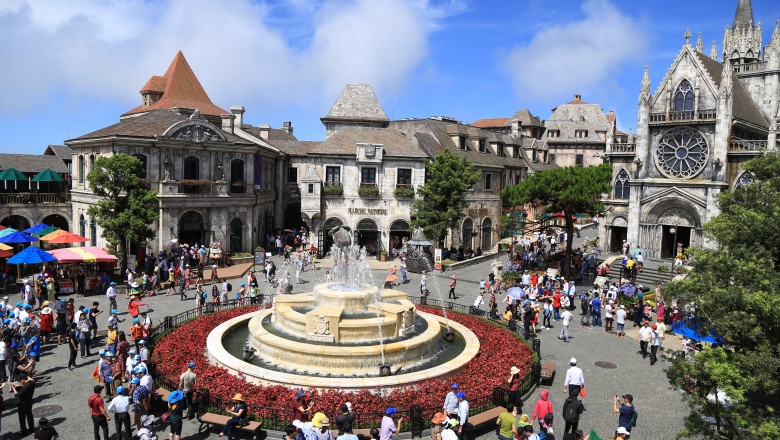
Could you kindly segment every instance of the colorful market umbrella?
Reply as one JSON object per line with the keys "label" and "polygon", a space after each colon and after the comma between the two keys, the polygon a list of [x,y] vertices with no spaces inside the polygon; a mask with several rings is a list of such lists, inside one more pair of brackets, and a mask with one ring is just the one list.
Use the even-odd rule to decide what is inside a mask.
{"label": "colorful market umbrella", "polygon": [[[69,243],[86,242],[90,239],[70,232],[66,232],[59,235],[52,239],[48,240],[48,244],[62,244]],[[41,240],[45,240],[42,237]]]}
{"label": "colorful market umbrella", "polygon": [[6,229],[6,227],[2,225],[0,225],[0,230]]}
{"label": "colorful market umbrella", "polygon": [[29,234],[33,234],[37,232],[51,227],[52,226],[42,223],[33,226],[22,231]]}
{"label": "colorful market umbrella", "polygon": [[48,168],[35,175],[32,179],[33,182],[65,182],[64,178],[57,173]]}
{"label": "colorful market umbrella", "polygon": [[56,260],[53,256],[46,252],[35,246],[29,246],[6,261],[12,264],[35,264],[47,262]]}
{"label": "colorful market umbrella", "polygon": [[58,228],[54,230],[49,232],[45,232],[48,230],[44,230],[37,233],[34,235],[38,235],[42,241],[48,241],[67,233],[68,231],[63,230]]}
{"label": "colorful market umbrella", "polygon": [[12,250],[12,247],[2,243],[0,243],[0,250],[5,251]]}
{"label": "colorful market umbrella", "polygon": [[48,253],[55,257],[59,263],[95,262],[114,262],[119,259],[115,256],[98,247],[88,246],[86,247],[74,247],[59,249],[48,251]]}
{"label": "colorful market umbrella", "polygon": [[26,243],[31,242],[38,241],[38,238],[26,233],[18,231],[6,235],[0,238],[0,243]]}
{"label": "colorful market umbrella", "polygon": [[27,181],[28,177],[23,173],[19,171],[14,168],[8,168],[0,173],[0,180],[4,180],[4,187],[7,188],[7,181],[14,181],[14,186],[16,189],[16,181]]}
{"label": "colorful market umbrella", "polygon": [[9,227],[2,230],[0,230],[0,237],[3,237],[17,231],[16,229]]}
{"label": "colorful market umbrella", "polygon": [[13,255],[13,251],[7,250],[0,250],[0,258],[5,258],[9,257]]}

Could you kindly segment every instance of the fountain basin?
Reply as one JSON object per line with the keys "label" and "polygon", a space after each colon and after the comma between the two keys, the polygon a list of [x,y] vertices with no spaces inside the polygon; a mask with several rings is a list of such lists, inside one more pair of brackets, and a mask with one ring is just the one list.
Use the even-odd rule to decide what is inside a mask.
{"label": "fountain basin", "polygon": [[[250,383],[265,385],[281,385],[289,387],[312,387],[352,391],[379,386],[386,388],[401,388],[423,382],[428,379],[448,375],[460,370],[478,353],[480,345],[478,338],[467,327],[449,320],[449,327],[465,340],[464,350],[452,359],[432,367],[412,372],[382,377],[377,376],[381,362],[380,345],[358,346],[343,346],[317,345],[275,337],[262,340],[273,341],[276,359],[289,368],[323,373],[335,365],[345,365],[338,374],[360,375],[355,368],[359,364],[365,364],[374,377],[326,377],[309,374],[305,371],[287,372],[278,371],[245,362],[229,353],[223,344],[223,338],[238,326],[249,326],[250,334],[264,331],[261,321],[271,310],[263,310],[231,319],[217,326],[207,337],[208,358],[211,364],[225,369],[232,374],[239,375]],[[429,341],[441,338],[441,332],[447,325],[444,318],[424,313],[416,313],[430,324],[423,335],[406,340],[384,344],[386,360],[393,353],[401,353],[409,347],[410,351],[423,342],[419,337]],[[392,370],[396,370],[399,366],[393,365]]]}

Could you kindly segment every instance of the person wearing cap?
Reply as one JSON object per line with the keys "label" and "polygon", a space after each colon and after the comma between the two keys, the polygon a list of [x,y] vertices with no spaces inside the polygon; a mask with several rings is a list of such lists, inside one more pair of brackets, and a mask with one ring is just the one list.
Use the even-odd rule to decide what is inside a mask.
{"label": "person wearing cap", "polygon": [[651,325],[650,358],[650,366],[654,365],[657,361],[657,353],[659,348],[661,344],[661,337],[658,331],[658,327],[655,323]]}
{"label": "person wearing cap", "polygon": [[133,324],[130,330],[130,339],[134,342],[136,350],[140,350],[139,341],[141,341],[145,332],[140,319],[141,318],[135,317],[133,319]]}
{"label": "person wearing cap", "polygon": [[391,407],[387,408],[386,412],[382,419],[380,427],[380,440],[392,440],[393,433],[396,433],[403,420],[403,416],[398,412],[397,408]]}
{"label": "person wearing cap", "polygon": [[49,426],[49,421],[45,416],[39,419],[38,426],[35,430],[34,437],[37,440],[51,440],[58,439],[59,437],[58,433],[54,427]]}
{"label": "person wearing cap", "polygon": [[141,385],[139,378],[135,377],[130,380],[130,393],[132,396],[134,421],[137,429],[141,429],[141,416],[148,414],[150,406],[149,391],[145,386]]}
{"label": "person wearing cap", "polygon": [[31,304],[34,302],[34,298],[32,288],[28,279],[23,279],[23,286],[21,290],[21,298],[23,303]]}
{"label": "person wearing cap", "polygon": [[570,358],[570,367],[567,371],[564,384],[564,393],[568,392],[569,396],[579,396],[581,391],[585,386],[584,376],[582,370],[578,367],[576,358]]}
{"label": "person wearing cap", "polygon": [[518,435],[517,426],[517,420],[515,414],[516,408],[511,404],[507,404],[505,412],[500,413],[496,421],[496,425],[498,426],[498,434],[497,436],[499,440],[513,440]]}
{"label": "person wearing cap", "polygon": [[101,393],[103,389],[103,385],[95,385],[93,388],[93,394],[88,399],[88,407],[90,408],[95,440],[100,440],[100,431],[103,430],[103,436],[105,440],[109,440],[108,423],[111,419],[106,411]]}
{"label": "person wearing cap", "polygon": [[140,355],[141,362],[145,363],[149,361],[150,353],[148,348],[146,344],[146,341],[147,340],[143,339],[139,341],[139,350],[138,354]]}
{"label": "person wearing cap", "polygon": [[350,405],[347,405],[348,401],[347,403],[341,404],[339,409],[341,413],[336,417],[335,422],[338,429],[337,437],[340,437],[345,432],[343,428],[345,424],[349,423],[351,427],[351,425],[355,419],[355,415],[351,412]]}
{"label": "person wearing cap", "polygon": [[469,409],[469,403],[466,397],[465,392],[461,391],[456,394],[456,396],[458,399],[458,408],[457,413],[459,424],[457,431],[459,437],[463,438],[465,434],[465,431],[468,425]]}
{"label": "person wearing cap", "polygon": [[457,412],[458,403],[456,395],[457,391],[458,393],[459,388],[457,383],[452,383],[449,391],[445,397],[443,408],[445,416],[449,417],[454,416]]}
{"label": "person wearing cap", "polygon": [[51,307],[49,307],[49,301],[43,301],[40,316],[40,327],[41,335],[43,343],[47,343],[50,335],[53,329],[54,319],[53,313]]}
{"label": "person wearing cap", "polygon": [[635,408],[633,405],[633,396],[630,394],[623,395],[623,400],[617,395],[615,395],[613,409],[613,413],[619,413],[619,427],[625,430],[630,434],[632,427],[632,419],[635,412]]}
{"label": "person wearing cap", "polygon": [[187,403],[187,410],[186,419],[191,420],[194,415],[194,406],[192,401],[193,393],[197,376],[194,371],[196,364],[193,362],[189,362],[187,366],[187,370],[181,374],[178,386],[178,389],[183,392]]}
{"label": "person wearing cap", "polygon": [[117,434],[117,439],[122,440],[130,440],[132,433],[130,418],[130,410],[131,400],[129,396],[129,391],[126,387],[119,386],[116,390],[116,396],[112,399],[107,408],[108,412],[114,413],[115,427]]}
{"label": "person wearing cap", "polygon": [[605,330],[607,333],[611,333],[613,329],[614,315],[615,309],[614,300],[609,299],[605,307]]}
{"label": "person wearing cap", "polygon": [[612,439],[615,440],[619,440],[626,439],[630,437],[630,433],[626,428],[621,426],[622,427],[618,427]]}
{"label": "person wearing cap", "polygon": [[77,325],[75,322],[70,324],[70,330],[68,333],[69,359],[67,368],[72,371],[76,366],[76,357],[78,353],[78,345],[79,343],[77,333]]}
{"label": "person wearing cap", "polygon": [[241,426],[248,422],[247,419],[248,415],[247,412],[248,408],[241,393],[236,393],[232,399],[233,403],[233,407],[226,411],[233,417],[227,421],[220,433],[218,437],[222,437],[226,435],[228,440],[232,440],[232,435],[233,429],[237,426]]}
{"label": "person wearing cap", "polygon": [[615,313],[616,333],[616,337],[620,338],[625,336],[625,322],[627,314],[625,307],[625,305],[620,305],[617,309]]}

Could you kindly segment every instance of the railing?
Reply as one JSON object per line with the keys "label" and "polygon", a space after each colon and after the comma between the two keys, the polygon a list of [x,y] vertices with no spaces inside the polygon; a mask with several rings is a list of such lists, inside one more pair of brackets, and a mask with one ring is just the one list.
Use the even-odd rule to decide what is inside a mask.
{"label": "railing", "polygon": [[68,203],[71,198],[70,193],[0,193],[0,204],[4,205],[13,204],[41,204]]}
{"label": "railing", "polygon": [[752,140],[732,139],[729,143],[728,152],[750,152],[754,151],[758,152],[766,150],[768,142],[763,140]]}
{"label": "railing", "polygon": [[212,195],[212,184],[196,183],[186,183],[178,182],[178,194],[189,194],[208,195]]}
{"label": "railing", "polygon": [[636,143],[611,143],[611,149],[610,153],[636,153]]}
{"label": "railing", "polygon": [[734,72],[738,73],[745,72],[749,72],[762,71],[767,70],[768,63],[765,61],[758,61],[758,62],[738,64],[732,66]]}
{"label": "railing", "polygon": [[671,111],[667,113],[650,113],[650,122],[684,121],[685,120],[710,120],[715,119],[717,113],[716,109],[702,109],[697,112],[691,111]]}
{"label": "railing", "polygon": [[[289,408],[270,407],[248,404],[249,419],[263,421],[263,429],[283,432],[293,419],[293,411]],[[199,316],[215,313],[214,304],[206,303],[200,313],[195,309],[183,312],[177,315],[165,317],[160,324],[151,330],[148,340],[148,346],[152,351],[157,340],[169,331]],[[512,332],[516,333],[520,331],[516,321],[507,321],[500,317],[492,318],[479,309],[450,302],[409,296],[408,300],[417,305],[427,305],[433,307],[444,307],[455,312],[480,316],[498,325],[505,326]],[[420,434],[435,413],[441,411],[441,406],[423,408],[413,404],[410,408],[399,408],[399,412],[403,414],[406,421],[399,430],[403,432],[412,431]],[[470,415],[475,415],[493,408],[506,406],[508,402],[508,389],[501,387],[495,387],[491,394],[479,396],[469,395]],[[208,389],[195,389],[193,402],[198,416],[207,412],[229,415],[226,410],[232,407],[233,402],[228,400],[211,396]],[[354,429],[365,429],[379,427],[385,412],[355,412]],[[519,391],[521,395],[528,393],[539,382],[541,369],[540,362],[535,361],[531,370],[524,378]],[[156,387],[162,387],[169,390],[176,390],[179,382],[164,377],[157,371],[155,363],[150,362],[148,366]],[[218,310],[225,310],[243,306],[234,299],[220,305]],[[338,414],[335,408],[324,411],[330,420],[335,420]],[[534,342],[532,349],[538,356],[539,352],[539,344]]]}

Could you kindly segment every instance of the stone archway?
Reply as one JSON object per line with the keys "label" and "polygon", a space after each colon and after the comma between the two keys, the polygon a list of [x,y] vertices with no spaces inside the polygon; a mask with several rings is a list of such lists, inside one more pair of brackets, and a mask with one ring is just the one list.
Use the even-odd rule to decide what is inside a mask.
{"label": "stone archway", "polygon": [[696,206],[677,198],[668,198],[657,203],[649,209],[640,224],[639,239],[638,245],[648,251],[643,253],[646,257],[666,259],[671,259],[681,250],[697,244],[701,241],[702,214],[698,211]]}

